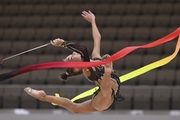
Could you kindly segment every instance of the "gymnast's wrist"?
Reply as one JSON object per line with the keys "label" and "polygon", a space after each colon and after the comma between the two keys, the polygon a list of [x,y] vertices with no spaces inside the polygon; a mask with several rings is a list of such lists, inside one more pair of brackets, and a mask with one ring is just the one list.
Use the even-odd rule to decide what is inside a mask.
{"label": "gymnast's wrist", "polygon": [[67,44],[65,43],[68,43],[64,40],[59,46],[65,48],[67,48]]}

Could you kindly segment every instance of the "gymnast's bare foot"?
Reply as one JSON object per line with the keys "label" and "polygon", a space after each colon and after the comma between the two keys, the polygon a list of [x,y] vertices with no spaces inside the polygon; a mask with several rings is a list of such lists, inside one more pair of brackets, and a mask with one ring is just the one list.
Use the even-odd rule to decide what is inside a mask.
{"label": "gymnast's bare foot", "polygon": [[[113,63],[111,62],[104,65],[105,70],[105,74],[108,75],[110,75],[113,69],[112,65],[113,67]],[[106,58],[110,57],[110,55],[106,55]]]}
{"label": "gymnast's bare foot", "polygon": [[46,93],[42,90],[36,90],[29,87],[26,87],[24,90],[26,93],[35,98],[39,100],[44,101],[45,99]]}

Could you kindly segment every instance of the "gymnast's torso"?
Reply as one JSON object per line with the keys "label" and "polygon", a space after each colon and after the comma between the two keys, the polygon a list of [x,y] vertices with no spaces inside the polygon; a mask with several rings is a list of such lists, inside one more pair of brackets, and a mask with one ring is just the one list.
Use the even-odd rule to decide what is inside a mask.
{"label": "gymnast's torso", "polygon": [[[100,66],[99,66],[87,68],[84,69],[83,72],[86,78],[91,82],[92,82],[98,86],[99,86],[101,80],[104,73],[104,66],[102,65]],[[94,58],[90,59],[89,56],[89,54],[87,48],[84,46],[69,42],[64,43],[66,44],[66,48],[70,49],[72,51],[79,53],[81,56],[82,61],[86,62],[101,61],[101,58]],[[120,80],[116,73],[115,72],[114,70],[112,73],[111,71],[111,76],[112,82],[114,82],[118,85],[118,89],[117,90],[113,90],[112,88],[112,95],[114,96],[115,100],[120,101],[124,100],[124,98],[120,95],[119,90],[120,92]],[[96,93],[95,91],[95,97],[96,95],[100,90],[101,89],[99,89]]]}

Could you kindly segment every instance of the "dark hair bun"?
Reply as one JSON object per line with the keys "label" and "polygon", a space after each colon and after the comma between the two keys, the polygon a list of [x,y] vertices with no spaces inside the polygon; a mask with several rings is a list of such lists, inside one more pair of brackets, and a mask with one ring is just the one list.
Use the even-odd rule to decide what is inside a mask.
{"label": "dark hair bun", "polygon": [[62,73],[61,72],[60,77],[62,80],[67,80],[67,78],[71,75],[69,75],[65,72],[66,73]]}

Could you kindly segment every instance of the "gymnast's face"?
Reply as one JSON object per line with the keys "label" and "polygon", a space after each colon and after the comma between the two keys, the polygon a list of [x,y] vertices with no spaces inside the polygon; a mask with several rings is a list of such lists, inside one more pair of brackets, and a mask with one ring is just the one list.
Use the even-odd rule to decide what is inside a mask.
{"label": "gymnast's face", "polygon": [[74,51],[71,55],[67,56],[65,60],[63,61],[70,62],[80,62],[81,60],[81,55],[79,53],[75,52]]}

